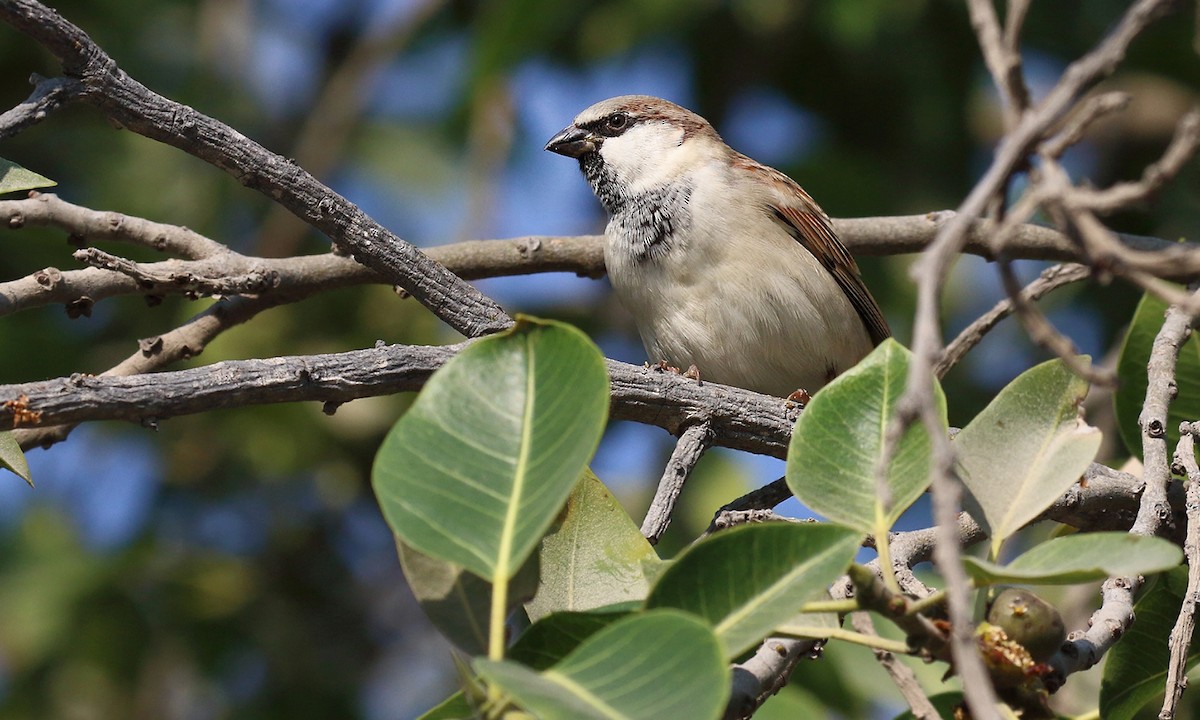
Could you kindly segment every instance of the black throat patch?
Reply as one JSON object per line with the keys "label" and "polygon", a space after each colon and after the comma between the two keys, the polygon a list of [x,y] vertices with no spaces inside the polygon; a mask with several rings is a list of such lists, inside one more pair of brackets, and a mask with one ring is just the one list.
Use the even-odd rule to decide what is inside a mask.
{"label": "black throat patch", "polygon": [[656,261],[672,249],[680,232],[686,230],[691,224],[689,201],[692,191],[692,184],[689,178],[631,195],[624,189],[597,153],[589,153],[580,158],[581,170],[610,217],[609,234],[639,262]]}

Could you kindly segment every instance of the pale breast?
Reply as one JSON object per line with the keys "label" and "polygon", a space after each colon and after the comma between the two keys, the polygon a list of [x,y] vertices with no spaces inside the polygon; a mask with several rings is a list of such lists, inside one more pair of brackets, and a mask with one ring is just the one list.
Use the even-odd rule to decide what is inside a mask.
{"label": "pale breast", "polygon": [[661,248],[659,256],[635,252],[644,239],[629,231],[640,224],[614,214],[608,228],[606,259],[612,284],[621,301],[634,317],[651,362],[663,360],[682,369],[695,364],[705,380],[783,396],[801,388],[812,393],[867,354],[873,346],[861,320],[837,283],[813,256],[766,215],[751,208],[732,207],[724,198],[706,196],[701,188],[714,184],[700,183],[689,193],[686,225],[677,218],[674,222],[686,231],[675,230],[655,246]]}

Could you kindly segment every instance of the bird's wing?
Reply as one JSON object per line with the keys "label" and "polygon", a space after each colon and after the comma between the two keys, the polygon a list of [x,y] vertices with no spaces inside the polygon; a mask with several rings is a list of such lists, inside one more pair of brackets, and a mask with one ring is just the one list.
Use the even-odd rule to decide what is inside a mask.
{"label": "bird's wing", "polygon": [[768,203],[768,209],[793,237],[828,270],[858,313],[874,344],[878,344],[891,335],[889,327],[878,305],[863,282],[856,262],[831,228],[829,219],[816,203],[798,184],[779,171],[742,156],[738,164],[750,171],[763,174],[774,190]]}

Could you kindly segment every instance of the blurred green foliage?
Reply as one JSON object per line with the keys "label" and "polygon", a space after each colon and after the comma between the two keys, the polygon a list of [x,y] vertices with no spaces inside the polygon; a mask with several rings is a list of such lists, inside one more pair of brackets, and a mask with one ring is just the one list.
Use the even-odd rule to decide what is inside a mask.
{"label": "blurred green foliage", "polygon": [[[166,421],[157,432],[121,425],[30,456],[37,490],[5,476],[16,487],[0,538],[0,718],[248,718],[407,717],[442,698],[453,681],[444,647],[407,593],[368,485],[369,458],[409,397],[350,402],[331,417],[301,406],[228,410]],[[799,181],[836,217],[919,213],[956,206],[985,165],[1001,126],[963,3],[946,0],[717,0],[502,1],[483,3],[455,0],[418,25],[394,62],[399,65],[454,38],[467,44],[466,60],[445,85],[414,90],[416,98],[449,96],[428,113],[386,112],[371,104],[348,133],[326,178],[403,235],[427,245],[498,227],[489,214],[505,212],[505,164],[544,143],[521,126],[515,78],[532,63],[591,88],[622,90],[622,59],[652,50],[677,63],[660,69],[691,94],[687,102],[721,128],[747,87],[762,88],[804,110],[816,129],[800,154],[776,163]],[[135,79],[230,124],[273,150],[290,156],[322,86],[371,33],[390,26],[372,13],[388,3],[312,0],[60,0],[54,7],[89,32]],[[202,161],[111,126],[90,107],[70,107],[0,145],[0,155],[59,182],[58,193],[72,202],[190,227],[241,250],[323,251],[329,241],[309,232],[282,246],[259,232],[273,212],[268,201]],[[386,287],[343,290],[265,314],[221,337],[193,362],[353,349],[376,342],[443,343],[452,335],[412,300],[401,300]],[[0,321],[0,383],[103,371],[136,350],[135,339],[166,332],[210,303],[171,297],[155,309],[128,297],[98,304],[91,318],[69,321],[60,306],[31,311]],[[1175,16],[1150,28],[1113,84],[1135,93],[1132,109],[1101,127],[1079,159],[1087,179],[1097,186],[1136,176],[1165,147],[1176,108],[1193,103],[1200,78],[1189,17]],[[1127,3],[1111,0],[1033,3],[1024,40],[1035,93],[1108,29]],[[965,423],[1008,380],[1043,356],[1011,328],[986,340],[945,382],[952,425]],[[1119,286],[1068,290],[1045,303],[1086,352],[1103,357],[1132,313],[1137,294]],[[149,506],[119,543],[89,542],[85,518],[121,498],[104,494],[121,473],[92,474],[98,459],[119,467],[128,452],[150,456]],[[706,461],[665,546],[680,547],[720,504],[764,481],[720,454]],[[1112,219],[1119,230],[1174,238],[1194,231],[1200,216],[1195,162],[1149,207]],[[47,266],[76,267],[61,232],[29,229],[1,234],[0,278],[15,279]],[[29,73],[57,74],[54,58],[7,26],[0,25],[0,110],[25,99]],[[906,258],[865,259],[863,271],[901,340],[907,340],[912,301]],[[946,300],[947,332],[955,332],[998,297],[990,268],[972,259],[961,263]],[[628,322],[603,299],[596,305],[564,300],[538,313],[571,320],[596,337],[630,336]],[[638,517],[661,466],[650,462],[619,490]],[[456,193],[467,199],[425,226],[408,208]],[[883,683],[843,684],[844,707],[863,711]],[[533,276],[506,303],[521,311],[544,280]],[[666,453],[664,432],[642,427],[656,462]],[[831,702],[831,682],[813,683],[804,703]],[[528,215],[513,233],[562,232]],[[154,258],[145,249],[108,248],[141,261]],[[90,487],[87,508],[70,498],[77,487]],[[558,123],[595,99],[583,97]]]}

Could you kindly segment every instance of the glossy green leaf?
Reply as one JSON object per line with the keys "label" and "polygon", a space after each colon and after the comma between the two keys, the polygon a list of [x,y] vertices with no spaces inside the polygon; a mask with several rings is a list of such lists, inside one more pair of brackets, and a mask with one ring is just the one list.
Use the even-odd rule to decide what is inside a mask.
{"label": "glossy green leaf", "polygon": [[1069,371],[1061,361],[1055,360],[1037,366],[1023,373],[1001,391],[996,398],[955,437],[962,478],[971,494],[965,503],[989,533],[994,557],[1003,541],[1040,514],[1077,481],[1092,461],[1101,441],[1101,433],[1080,419],[1080,405],[1088,389],[1088,383]]}
{"label": "glossy green leaf", "polygon": [[[891,504],[884,509],[876,491],[876,469],[897,402],[904,390],[911,352],[890,338],[879,345],[868,357],[817,393],[801,414],[795,426],[788,453],[787,483],[797,498],[814,511],[836,522],[870,533],[875,532],[878,519],[888,527],[925,491],[930,477],[930,441],[925,429],[919,422],[908,429],[888,470]],[[939,385],[934,387],[942,425],[946,424],[945,398]]]}
{"label": "glossy green leaf", "polygon": [[32,486],[33,484],[29,468],[23,452],[11,432],[0,432],[0,467],[6,468],[19,476]]}
{"label": "glossy green leaf", "polygon": [[1051,584],[1074,584],[1118,576],[1134,576],[1164,571],[1177,567],[1184,557],[1179,547],[1161,538],[1130,535],[1122,532],[1097,532],[1075,534],[1049,540],[1034,547],[1005,566],[970,557],[963,558],[967,571],[978,585],[1006,583]]}
{"label": "glossy green leaf", "polygon": [[[1099,700],[1100,715],[1107,720],[1130,720],[1138,715],[1138,711],[1151,701],[1162,697],[1169,658],[1169,636],[1177,619],[1186,594],[1188,568],[1178,568],[1160,576],[1143,594],[1134,607],[1136,620],[1109,652],[1104,667]],[[1186,665],[1190,670],[1200,659],[1200,651],[1194,631]]]}
{"label": "glossy green leaf", "polygon": [[594,634],[558,664],[540,673],[513,661],[476,660],[475,667],[480,676],[503,689],[522,706],[544,720],[630,719],[660,720],[669,717],[703,720],[721,717],[730,691],[728,669],[712,630],[694,616],[670,610],[656,610],[626,618]]}
{"label": "glossy green leaf", "polygon": [[662,561],[629,516],[604,485],[592,472],[586,471],[569,498],[556,527],[544,537],[540,550],[541,579],[535,598],[525,606],[531,619],[535,621],[553,612],[589,610],[622,602],[644,600],[649,588],[648,574]]}
{"label": "glossy green leaf", "polygon": [[507,653],[508,658],[537,670],[544,670],[558,663],[594,634],[630,615],[629,611],[565,612],[552,614],[536,622],[519,636]]}
{"label": "glossy green leaf", "polygon": [[47,187],[56,186],[56,182],[20,166],[13,162],[0,158],[0,195]]}
{"label": "glossy green leaf", "polygon": [[646,603],[647,608],[672,607],[695,613],[709,622],[720,639],[727,658],[733,658],[761,640],[777,627],[793,618],[805,603],[823,595],[830,584],[845,572],[858,550],[862,533],[833,524],[780,523],[747,525],[720,532],[695,545],[668,567],[651,591]]}
{"label": "glossy green leaf", "polygon": [[[492,584],[452,563],[429,556],[413,548],[397,538],[397,548],[401,566],[410,589],[430,620],[437,629],[460,649],[471,654],[484,654],[487,650],[490,605],[492,601]],[[522,567],[507,587],[509,609],[516,607],[534,595],[538,581],[538,562],[535,554]]]}
{"label": "glossy green leaf", "polygon": [[[1122,438],[1131,454],[1142,458],[1142,438],[1138,421],[1145,399],[1148,384],[1147,367],[1154,339],[1161,328],[1167,307],[1165,302],[1151,295],[1145,295],[1139,303],[1124,339],[1117,365],[1117,370],[1120,381],[1114,394],[1114,403],[1118,426]],[[1168,447],[1173,449],[1179,440],[1178,428],[1182,421],[1193,421],[1200,416],[1200,337],[1193,333],[1180,349],[1176,367],[1176,381],[1178,392],[1169,408],[1166,427]]]}
{"label": "glossy green leaf", "polygon": [[396,424],[377,453],[373,471],[373,485],[385,517],[396,534],[423,553],[464,567],[485,579],[511,577],[531,553],[560,510],[598,444],[608,412],[608,378],[602,354],[582,332],[564,324],[523,318],[510,330],[473,343],[434,374],[409,411]]}
{"label": "glossy green leaf", "polygon": [[[535,623],[519,636],[506,653],[508,658],[535,670],[543,670],[559,662],[595,633],[628,616],[629,612],[609,611],[584,613],[563,612],[548,616]],[[459,691],[423,715],[418,720],[450,720],[460,718],[470,720],[476,717],[473,708],[463,692]]]}

